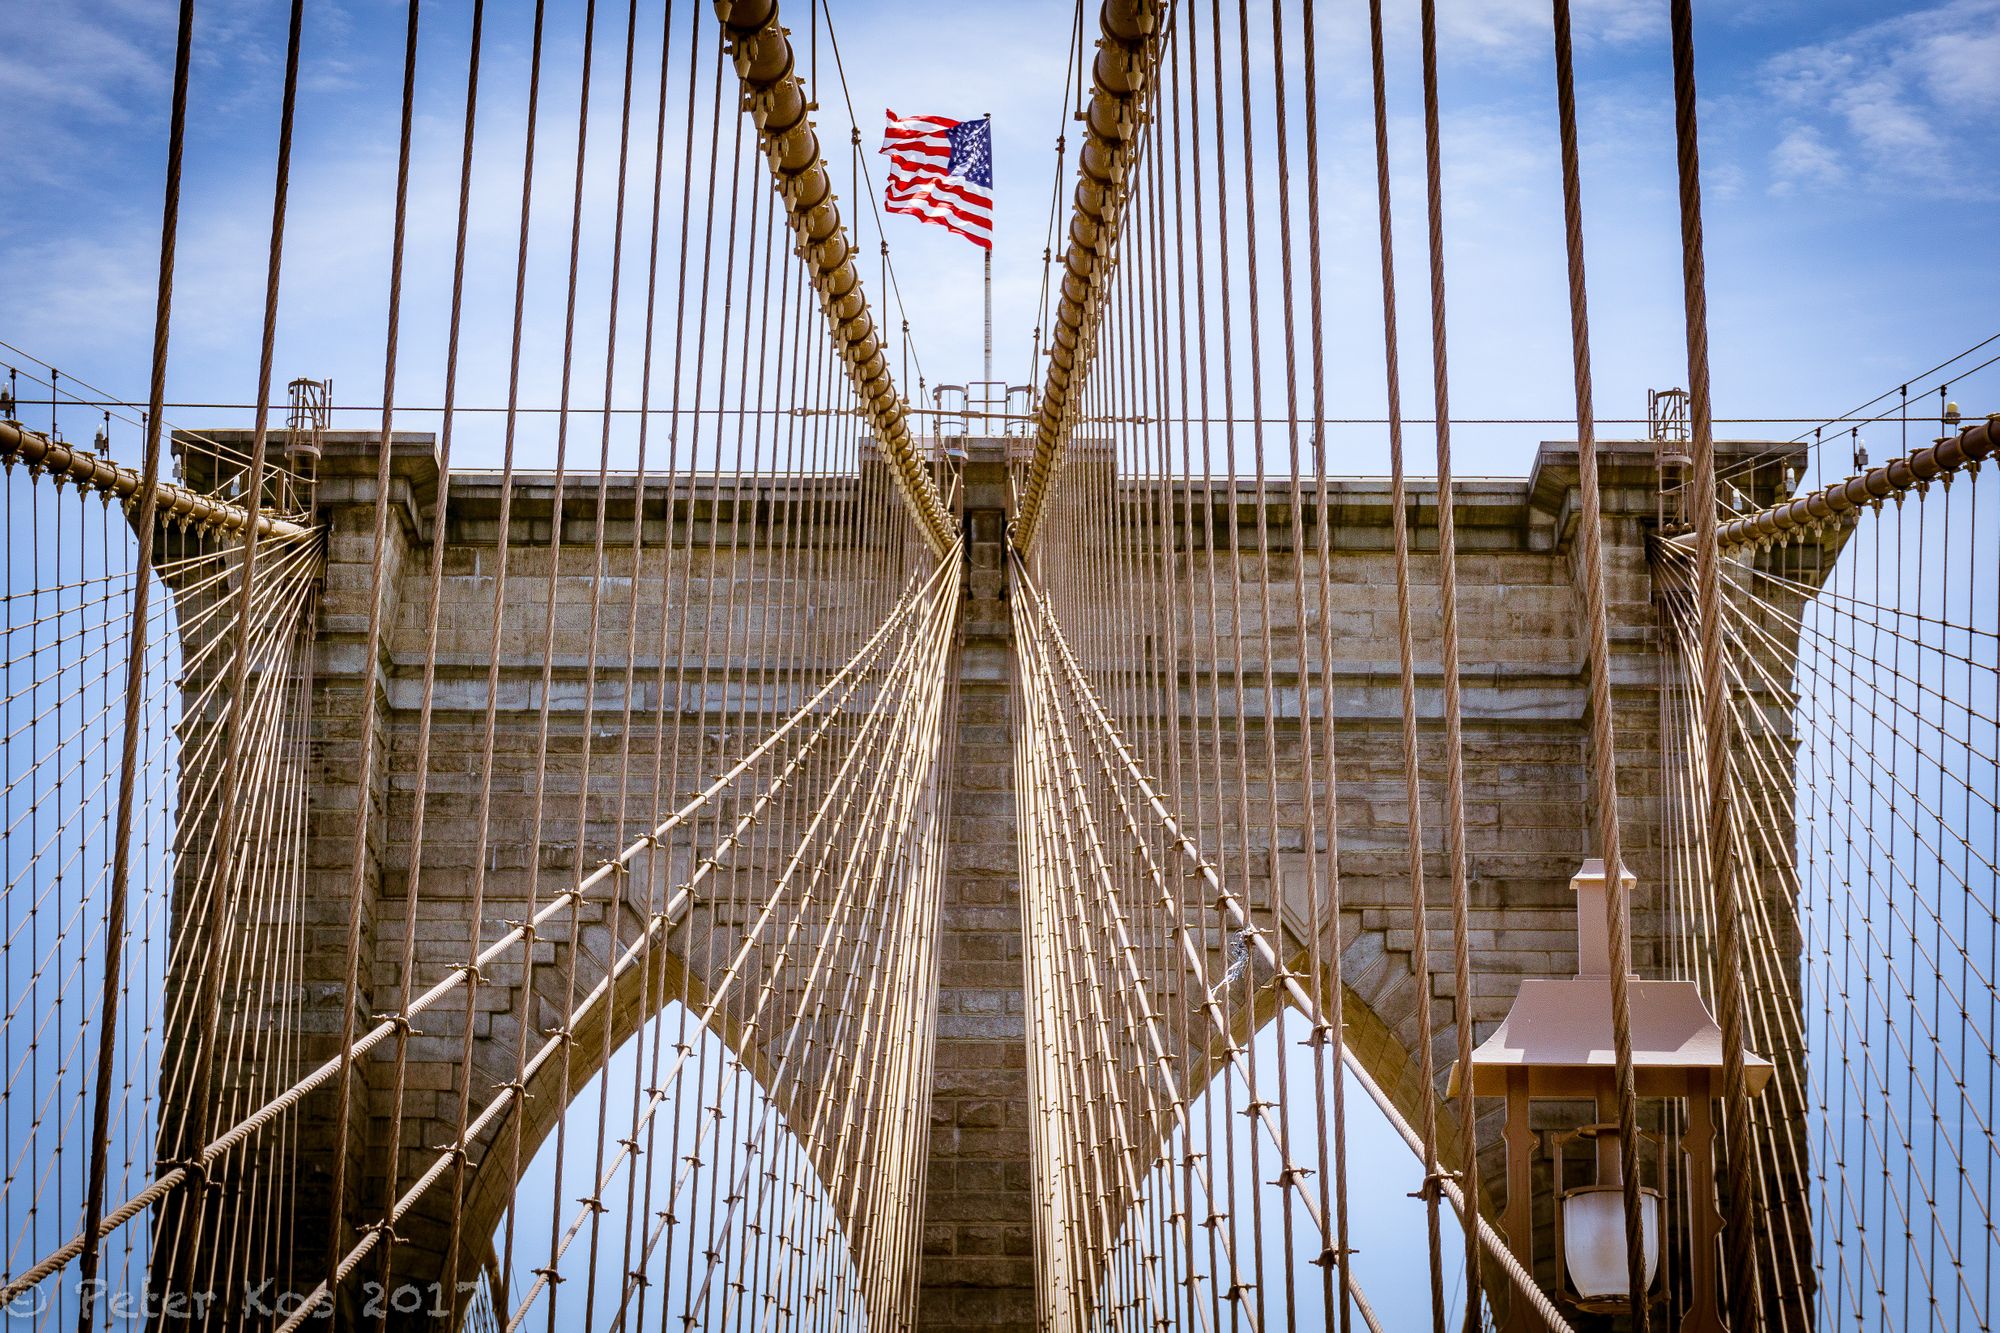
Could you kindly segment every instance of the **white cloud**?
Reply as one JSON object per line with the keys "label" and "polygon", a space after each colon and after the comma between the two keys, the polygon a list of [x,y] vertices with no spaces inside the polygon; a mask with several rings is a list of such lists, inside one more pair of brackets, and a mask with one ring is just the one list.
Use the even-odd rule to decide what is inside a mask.
{"label": "white cloud", "polygon": [[1797,124],[1790,128],[1771,153],[1772,171],[1771,188],[1774,194],[1787,195],[1799,190],[1838,184],[1844,176],[1837,154],[1829,147],[1820,131],[1811,125]]}
{"label": "white cloud", "polygon": [[1983,31],[1978,27],[1927,36],[1922,43],[1920,63],[1928,93],[1941,104],[1969,115],[1991,114],[1992,77],[1996,68],[2000,68],[2000,25],[1990,7],[1986,9]]}
{"label": "white cloud", "polygon": [[2000,0],[1954,0],[1871,24],[1836,38],[1795,48],[1766,62],[1764,84],[1773,101],[1789,112],[1783,134],[1771,150],[1771,188],[1776,194],[1836,185],[1946,198],[1989,197],[1993,192],[1983,155],[1991,149],[1990,71],[2000,64]]}
{"label": "white cloud", "polygon": [[[1466,0],[1439,6],[1438,17],[1441,44],[1476,47],[1482,55],[1531,56],[1551,49],[1552,33],[1549,0]],[[1665,7],[1654,0],[1577,0],[1572,12],[1573,38],[1580,45],[1599,43],[1622,45],[1664,34]],[[1408,6],[1410,26],[1414,27],[1415,6]]]}

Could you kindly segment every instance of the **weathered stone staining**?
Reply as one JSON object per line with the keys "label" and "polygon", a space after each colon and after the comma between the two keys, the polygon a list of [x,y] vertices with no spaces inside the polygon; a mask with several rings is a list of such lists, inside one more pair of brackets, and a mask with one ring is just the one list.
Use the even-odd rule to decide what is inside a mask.
{"label": "weathered stone staining", "polygon": [[[581,842],[587,866],[608,854],[618,830],[574,817],[580,783],[615,784],[615,729],[623,701],[632,481],[612,479],[605,565],[595,572],[570,543],[589,540],[596,485],[570,485],[557,515],[549,476],[516,477],[500,674],[492,836],[481,851],[475,823],[495,570],[499,479],[482,473],[453,476],[448,513],[436,514],[437,472],[429,436],[398,435],[392,475],[388,634],[381,661],[363,662],[373,502],[374,433],[329,433],[318,490],[329,541],[317,631],[306,968],[293,1002],[315,1064],[338,1050],[352,812],[372,801],[360,1006],[368,1017],[398,1004],[430,542],[446,542],[428,809],[416,934],[420,984],[465,961],[474,929],[490,939],[521,913],[539,857],[543,897],[560,890]],[[1545,444],[1526,478],[1464,480],[1457,485],[1474,995],[1454,994],[1441,856],[1428,971],[1411,959],[1389,494],[1382,479],[1330,479],[1335,658],[1326,675],[1337,724],[1347,1040],[1406,1109],[1425,1096],[1414,1056],[1416,986],[1437,997],[1437,1070],[1448,1067],[1464,1015],[1490,1032],[1525,977],[1569,975],[1576,965],[1570,875],[1590,850],[1574,445]],[[963,480],[969,578],[956,647],[951,816],[921,1279],[923,1326],[942,1329],[1028,1329],[1034,1312],[1021,924],[1012,780],[1011,649],[1004,552],[1008,483],[1003,441],[973,441]],[[1662,632],[1647,544],[1658,506],[1651,444],[1607,444],[1602,455],[1620,786],[1627,851],[1639,876],[1634,955],[1642,974],[1663,974]],[[647,500],[648,547],[671,539],[696,580],[761,580],[756,597],[814,601],[817,615],[851,604],[879,569],[854,552],[813,588],[780,578],[765,534],[789,501],[788,480],[763,478],[734,553],[706,554],[718,497],[668,509],[656,486]],[[299,1252],[307,1269],[324,1253],[332,1154],[345,1151],[362,1185],[347,1194],[352,1224],[382,1213],[391,1066],[369,1059],[355,1069],[358,1114],[350,1143],[332,1145],[331,1098],[310,1101],[300,1124]],[[454,1003],[427,1017],[410,1040],[401,1177],[407,1183],[455,1136],[462,1026]],[[629,884],[624,907],[586,901],[577,930],[546,928],[537,940],[532,1023],[555,1024],[572,956],[580,992],[603,977],[614,921],[628,942],[642,929],[646,884]],[[1244,555],[1216,578],[1273,581],[1273,644],[1293,643],[1288,500],[1273,492],[1269,559],[1255,557],[1253,497],[1248,488],[1217,488],[1217,523],[1239,525]],[[518,959],[487,970],[474,1017],[473,1107],[512,1077],[524,970]],[[1419,683],[1427,757],[1438,751],[1435,492],[1417,484],[1412,505]],[[711,722],[720,697],[659,698],[647,646],[631,706],[647,722],[631,753],[650,772],[656,711],[681,712],[685,773],[743,747]],[[559,520],[570,534],[558,589],[547,777],[550,816],[539,849],[527,842],[551,531]],[[447,1198],[435,1196],[399,1226],[398,1274],[422,1282],[443,1275]],[[1262,780],[1256,780],[1247,834],[1224,840],[1293,876],[1306,852],[1295,829],[1269,850]],[[1298,663],[1275,662],[1280,771],[1295,774],[1301,698]],[[601,602],[590,773],[581,771],[589,604],[598,577],[621,589]],[[466,1236],[482,1247],[504,1205],[505,1172],[476,1170]],[[378,691],[379,763],[368,791],[358,790],[355,760],[364,679]],[[1724,444],[1721,461],[1766,460],[1742,474],[1769,499],[1785,446]],[[525,1113],[523,1150],[531,1155],[560,1110],[546,1087]],[[1205,623],[1179,707],[1208,706]],[[627,988],[611,1020],[620,1037],[643,1022],[643,992]],[[571,1087],[585,1087],[602,1038],[577,1035]],[[784,1029],[775,1022],[756,1032],[743,1056],[755,1070]],[[699,957],[672,962],[673,987],[706,985]],[[642,582],[642,623],[681,613]],[[485,921],[470,920],[472,870],[485,856]],[[1489,1200],[1503,1188],[1497,1150],[1480,1158]],[[1293,777],[1277,793],[1281,811],[1305,800]],[[1202,580],[1209,556],[1183,551],[1183,569]],[[1259,730],[1264,700],[1254,691],[1242,707]]]}

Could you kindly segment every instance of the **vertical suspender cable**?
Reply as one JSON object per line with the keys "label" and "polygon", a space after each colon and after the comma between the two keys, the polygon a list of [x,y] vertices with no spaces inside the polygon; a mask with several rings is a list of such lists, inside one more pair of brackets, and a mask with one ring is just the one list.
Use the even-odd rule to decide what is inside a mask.
{"label": "vertical suspender cable", "polygon": [[[1325,830],[1325,889],[1313,897],[1311,964],[1315,980],[1331,998],[1332,1018],[1321,1013],[1312,1032],[1315,1094],[1321,1138],[1320,1210],[1329,1221],[1331,1261],[1321,1256],[1322,1269],[1338,1268],[1339,1333],[1352,1330],[1352,1247],[1349,1240],[1344,1079],[1341,1073],[1345,1041],[1340,1015],[1344,1007],[1345,981],[1340,933],[1342,894],[1339,865],[1338,770],[1333,692],[1333,641],[1331,611],[1332,522],[1325,467],[1326,395],[1324,293],[1319,192],[1317,48],[1313,0],[1302,4],[1304,121],[1312,399],[1312,469],[1315,485],[1316,580],[1321,709],[1320,727],[1326,777],[1320,818]],[[1301,731],[1309,730],[1306,685],[1301,686]],[[1331,1123],[1331,1171],[1326,1169],[1329,1112]],[[1379,31],[1379,3],[1371,17],[1371,28]],[[1336,932],[1329,948],[1322,940],[1328,928]],[[1332,1076],[1328,1078],[1327,1048],[1331,1046]],[[1310,800],[1311,767],[1307,768],[1307,792]],[[1304,559],[1301,535],[1298,560]],[[1301,623],[1306,613],[1301,596]]]}
{"label": "vertical suspender cable", "polygon": [[[1435,91],[1435,41],[1433,25],[1427,19],[1425,54],[1426,84],[1426,149],[1437,499],[1441,658],[1446,776],[1445,849],[1450,879],[1457,1057],[1460,1070],[1471,1069],[1475,1037],[1470,957],[1469,885],[1466,848],[1465,781],[1456,568],[1455,512],[1453,492],[1442,227],[1442,192]],[[1478,1214],[1477,1124],[1472,1080],[1462,1079],[1458,1107],[1463,1186],[1468,1214]],[[1481,1272],[1477,1227],[1464,1227],[1465,1301],[1463,1328],[1472,1333],[1480,1324]],[[1420,954],[1419,963],[1428,989],[1427,966]],[[1405,521],[1399,504],[1396,521]]]}
{"label": "vertical suspender cable", "polygon": [[[417,747],[412,763],[415,776],[404,901],[404,937],[398,974],[400,1019],[396,1024],[391,1128],[387,1153],[388,1199],[394,1200],[400,1192],[405,1093],[407,1089],[411,999],[417,992],[416,934],[427,829],[439,635],[452,475],[451,471],[471,189],[485,0],[473,0],[470,24],[458,198],[445,361],[443,404],[437,460],[438,477],[432,520],[425,649],[421,680]],[[455,1300],[459,1199],[453,1198],[452,1234],[445,1261],[451,1282],[441,1290]],[[475,924],[469,933],[475,953],[480,940],[484,879],[479,880],[469,918]],[[383,1290],[391,1291],[395,1246],[384,1245],[380,1259],[379,1280]],[[478,990],[478,978],[468,971],[466,978],[468,1037]],[[456,1172],[464,1169],[463,1143],[452,1151]],[[384,1302],[376,1326],[386,1325],[388,1312]]]}
{"label": "vertical suspender cable", "polygon": [[[1599,843],[1606,881],[1617,1108],[1631,1313],[1635,1330],[1645,1333],[1649,1325],[1638,1162],[1636,1087],[1633,1072],[1629,998],[1630,956],[1629,904],[1623,878],[1610,669],[1606,579],[1603,566],[1601,512],[1595,443],[1569,1],[1553,0],[1554,32],[1579,459],[1581,508],[1579,536],[1586,618],[1591,724],[1591,763]],[[1428,22],[1435,0],[1426,0],[1427,115],[1432,123],[1431,174],[1436,175],[1434,37]]]}
{"label": "vertical suspender cable", "polygon": [[152,557],[157,513],[159,461],[172,302],[194,8],[193,0],[180,0],[161,231],[161,246],[142,483],[137,493],[137,543],[129,636],[125,701],[100,1021],[97,1084],[93,1095],[91,1153],[79,1263],[78,1331],[87,1333],[93,1322],[105,1183],[107,1178],[112,1074],[117,1046],[117,1025],[131,867],[132,825],[138,785],[138,748],[146,707],[144,686]]}
{"label": "vertical suspender cable", "polygon": [[[1412,615],[1408,507],[1400,423],[1398,364],[1395,351],[1394,281],[1385,121],[1382,114],[1383,81],[1378,73],[1374,89],[1377,105],[1378,220],[1383,277],[1386,357],[1392,422],[1390,433],[1392,531],[1394,540],[1404,788],[1407,811],[1407,852],[1418,1027],[1418,1051],[1422,1080],[1419,1126],[1421,1130],[1432,1321],[1434,1333],[1445,1333],[1440,1217],[1440,1174],[1428,933]],[[1441,175],[1438,169],[1433,9],[1427,0],[1424,9],[1423,47],[1430,258],[1432,354],[1440,440],[1445,439],[1447,407],[1441,217]],[[1379,70],[1380,19],[1378,2],[1371,18]],[[1439,496],[1440,516],[1448,509],[1448,495]]]}
{"label": "vertical suspender cable", "polygon": [[369,795],[375,746],[376,684],[383,630],[389,483],[391,478],[393,414],[412,130],[420,0],[408,0],[400,139],[389,280],[382,411],[375,484],[373,538],[366,647],[360,667],[361,693],[359,751],[355,773],[359,796],[353,817],[344,984],[341,994],[342,1018],[334,1143],[334,1168],[325,1277],[329,1301],[337,1305],[338,1270],[344,1253],[342,1226],[350,1159],[345,1149],[353,1116],[353,1050],[362,935],[362,906],[367,884],[366,874],[371,808]]}
{"label": "vertical suspender cable", "polygon": [[[202,957],[191,1039],[195,1052],[191,1091],[178,1128],[176,1156],[185,1161],[197,1155],[208,1140],[213,1109],[210,1104],[221,1033],[220,1012],[225,939],[230,924],[232,885],[237,873],[239,812],[244,784],[246,730],[245,701],[257,583],[258,524],[244,524],[232,654],[229,666],[229,697],[222,754],[222,794],[199,947]],[[247,508],[261,509],[274,352],[304,0],[294,0],[291,9],[277,151],[253,442],[242,493]],[[195,1172],[180,1195],[177,1208],[162,1209],[161,1218],[177,1225],[178,1252],[168,1260],[163,1291],[171,1292],[175,1276],[193,1285],[200,1257],[209,1182],[206,1172]],[[191,961],[197,951],[190,946],[181,956]]]}
{"label": "vertical suspender cable", "polygon": [[[484,905],[495,786],[493,779],[503,626],[509,569],[520,376],[545,21],[545,4],[538,0],[533,11],[529,57],[506,408],[502,449],[501,498],[494,540],[495,554],[491,601],[492,632],[488,642],[479,766],[481,777],[475,820],[472,902]],[[480,933],[474,931],[461,972],[466,981],[465,1026],[460,1062],[457,1126],[459,1130],[451,1210],[449,1269],[454,1297],[463,1223],[462,1214],[467,1173],[464,1151],[471,1138],[471,1074],[473,1067],[473,1025],[477,988],[484,980],[479,971]]]}
{"label": "vertical suspender cable", "polygon": [[[1691,501],[1696,527],[1696,571],[1702,682],[1696,701],[1702,716],[1708,783],[1704,797],[1709,859],[1703,868],[1716,917],[1719,973],[1716,988],[1723,1047],[1723,1144],[1728,1168],[1730,1215],[1726,1220],[1726,1272],[1731,1306],[1741,1327],[1761,1327],[1757,1266],[1752,1253],[1755,1223],[1749,1108],[1744,1069],[1743,954],[1731,824],[1729,769],[1722,761],[1732,741],[1722,657],[1723,618],[1710,376],[1691,0],[1671,0],[1671,34],[1692,446]],[[1694,1208],[1711,1208],[1709,1199],[1692,1200]]]}

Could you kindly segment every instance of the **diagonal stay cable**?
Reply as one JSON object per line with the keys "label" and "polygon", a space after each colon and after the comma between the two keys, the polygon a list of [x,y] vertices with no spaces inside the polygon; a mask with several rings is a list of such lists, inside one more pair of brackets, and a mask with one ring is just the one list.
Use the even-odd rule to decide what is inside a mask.
{"label": "diagonal stay cable", "polygon": [[[484,949],[475,963],[460,965],[409,1004],[406,1014],[414,1018],[457,991],[471,973],[492,964],[525,939],[529,931],[568,907],[572,895],[586,895],[640,854],[697,816],[791,735],[819,716],[773,783],[781,784],[832,726],[867,678],[866,669],[893,635],[914,616],[939,585],[950,562],[943,562],[926,580],[911,589],[859,650],[782,724],[723,773],[567,891],[554,896],[530,921],[513,927]],[[193,1157],[202,1167],[213,1163],[252,1138],[334,1077],[346,1060],[358,1060],[394,1033],[396,1022],[384,1020],[359,1037],[347,1051],[330,1058],[246,1118],[214,1138]],[[183,1183],[192,1167],[180,1164],[159,1175],[145,1188],[103,1216],[97,1235],[106,1235],[131,1221]],[[62,1269],[83,1252],[85,1240],[81,1233],[0,1287],[0,1307]]]}
{"label": "diagonal stay cable", "polygon": [[[1230,915],[1233,927],[1241,932],[1246,922],[1236,898],[1224,886],[1213,865],[1201,856],[1198,845],[1188,836],[1131,753],[1117,727],[1107,715],[1071,653],[1061,631],[1048,612],[1042,595],[1019,560],[1014,567],[1023,589],[1046,625],[1063,672],[1086,705],[1085,717],[1116,754],[1125,778],[1145,800],[1153,817]],[[1465,1196],[1454,1180],[1442,1179],[1439,1187],[1467,1223],[1476,1222],[1480,1237],[1494,1264],[1552,1333],[1567,1333],[1571,1326],[1533,1280],[1485,1216],[1465,1217]],[[1270,941],[1260,932],[1249,935],[1250,944],[1261,956],[1261,963],[1281,976],[1286,998],[1316,1022],[1322,1017],[1319,1001],[1282,965]],[[1421,1139],[1402,1113],[1350,1049],[1346,1053],[1348,1066],[1412,1151],[1421,1151]]]}

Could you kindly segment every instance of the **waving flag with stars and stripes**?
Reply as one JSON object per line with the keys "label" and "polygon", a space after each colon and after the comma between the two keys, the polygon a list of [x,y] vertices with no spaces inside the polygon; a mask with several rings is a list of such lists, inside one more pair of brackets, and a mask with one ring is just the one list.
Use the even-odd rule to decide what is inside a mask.
{"label": "waving flag with stars and stripes", "polygon": [[935,116],[901,116],[887,110],[887,125],[881,151],[890,158],[891,168],[885,192],[885,208],[946,227],[990,252],[992,245],[992,162],[990,117],[964,121]]}

